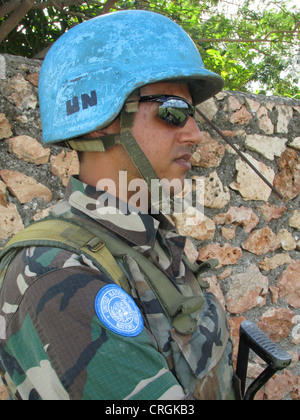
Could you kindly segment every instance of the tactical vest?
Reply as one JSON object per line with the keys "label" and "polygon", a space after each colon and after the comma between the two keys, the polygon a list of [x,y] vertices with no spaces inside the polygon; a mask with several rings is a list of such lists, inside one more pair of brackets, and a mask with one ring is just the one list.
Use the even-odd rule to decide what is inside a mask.
{"label": "tactical vest", "polygon": [[[94,221],[85,219],[82,227],[82,218],[73,215],[67,218],[49,218],[31,225],[15,236],[11,240],[0,253],[0,279],[5,277],[5,272],[9,264],[22,248],[33,246],[43,246],[60,248],[79,255],[84,255],[91,260],[94,266],[110,278],[128,293],[141,302],[139,306],[144,316],[145,324],[154,336],[160,351],[164,354],[170,369],[178,379],[186,394],[192,398],[205,400],[230,399],[238,398],[236,391],[235,378],[232,363],[232,345],[229,335],[229,329],[224,312],[219,302],[212,294],[201,290],[206,287],[201,278],[202,273],[215,265],[215,261],[207,262],[201,265],[191,264],[186,257],[184,261],[187,268],[188,283],[199,282],[197,294],[186,296],[181,292],[180,287],[176,287],[164,273],[143,255]],[[160,315],[148,313],[144,308],[148,302],[157,299],[162,309]]]}

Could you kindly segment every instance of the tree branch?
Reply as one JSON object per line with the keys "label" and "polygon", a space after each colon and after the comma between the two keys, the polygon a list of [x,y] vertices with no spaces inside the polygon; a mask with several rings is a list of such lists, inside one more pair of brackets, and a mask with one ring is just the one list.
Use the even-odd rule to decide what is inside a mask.
{"label": "tree branch", "polygon": [[17,26],[20,21],[28,12],[32,7],[32,6],[35,1],[36,0],[23,0],[23,1],[18,8],[16,8],[12,15],[7,18],[1,25],[0,30],[0,43],[4,40],[11,31]]}
{"label": "tree branch", "polygon": [[[60,0],[56,1],[54,0],[50,0],[48,1],[38,2],[34,4],[32,8],[33,10],[40,9],[44,9],[50,7],[57,7],[58,4],[61,7],[67,7],[77,5],[81,5],[88,2],[86,1],[88,0],[64,0],[66,1]],[[99,4],[103,5],[97,0],[93,0],[91,4]]]}
{"label": "tree branch", "polygon": [[33,10],[40,9],[44,9],[52,6],[57,7],[58,4],[61,7],[68,7],[76,5],[81,5],[87,2],[90,6],[91,5],[101,6],[101,14],[108,13],[109,11],[114,5],[119,0],[107,0],[104,4],[101,2],[97,0],[55,0],[47,0],[49,1],[38,2],[34,4],[32,8]]}
{"label": "tree branch", "polygon": [[15,10],[20,4],[20,0],[11,0],[9,1],[4,3],[0,8],[0,18],[4,17],[8,14]]}
{"label": "tree branch", "polygon": [[[108,13],[111,8],[116,4],[118,0],[107,0],[104,4],[97,0],[52,0],[41,2],[36,2],[36,0],[23,0],[21,3],[21,0],[11,0],[0,7],[0,18],[4,17],[10,13],[13,12],[1,25],[0,30],[0,44],[18,24],[25,15],[32,9],[44,9],[48,7],[53,6],[57,8],[63,8],[81,4],[88,3],[93,5],[102,6],[99,10],[99,14],[103,14]],[[87,18],[83,13],[77,12],[70,12],[66,10],[65,13],[74,16],[82,17],[83,18]]]}
{"label": "tree branch", "polygon": [[108,13],[112,7],[116,4],[118,0],[107,0],[105,4],[103,6],[101,12],[103,14]]}
{"label": "tree branch", "polygon": [[298,33],[298,29],[300,25],[299,23],[296,23],[294,29],[292,30],[273,30],[268,33],[265,37],[264,39],[267,39],[270,35],[275,34],[294,34]]}

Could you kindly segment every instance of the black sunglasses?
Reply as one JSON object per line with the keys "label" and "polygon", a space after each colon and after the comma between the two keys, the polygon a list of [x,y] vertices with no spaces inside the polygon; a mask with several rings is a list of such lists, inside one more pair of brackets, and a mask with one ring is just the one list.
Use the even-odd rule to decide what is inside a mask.
{"label": "black sunglasses", "polygon": [[140,98],[139,102],[156,102],[161,103],[158,109],[158,115],[161,119],[174,126],[183,127],[186,123],[189,117],[194,117],[195,113],[195,107],[189,103],[186,99],[180,97],[168,95],[152,95],[148,96],[144,96]]}

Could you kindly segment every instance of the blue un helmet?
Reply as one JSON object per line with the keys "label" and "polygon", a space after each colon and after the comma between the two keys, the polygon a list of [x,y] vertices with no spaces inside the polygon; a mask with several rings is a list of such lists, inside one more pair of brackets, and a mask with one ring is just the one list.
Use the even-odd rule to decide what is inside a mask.
{"label": "blue un helmet", "polygon": [[148,11],[130,10],[103,15],[85,22],[71,29],[56,41],[45,58],[40,74],[39,89],[40,109],[43,132],[43,139],[45,144],[60,142],[78,137],[105,127],[115,119],[122,109],[127,98],[135,91],[144,85],[161,81],[186,80],[189,84],[194,103],[198,104],[213,96],[223,88],[224,82],[220,76],[206,69],[195,44],[183,29],[167,17]]}

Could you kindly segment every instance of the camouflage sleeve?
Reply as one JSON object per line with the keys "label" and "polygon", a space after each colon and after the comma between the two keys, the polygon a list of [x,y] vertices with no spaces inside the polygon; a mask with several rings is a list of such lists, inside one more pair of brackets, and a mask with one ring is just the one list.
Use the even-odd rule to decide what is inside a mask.
{"label": "camouflage sleeve", "polygon": [[[70,255],[61,268],[46,270],[41,276],[36,277],[37,265],[28,265],[21,274],[15,273],[9,275],[10,283],[6,293],[1,293],[1,322],[6,322],[5,337],[1,337],[0,356],[5,373],[5,379],[13,393],[20,399],[110,400],[133,399],[180,399],[184,397],[183,390],[169,370],[166,362],[149,337],[145,328],[140,334],[134,337],[126,337],[113,332],[101,322],[95,311],[95,299],[100,290],[107,286],[108,278],[91,267],[70,263]],[[43,254],[39,258],[39,264],[55,255],[56,260],[60,252],[51,249],[52,256]]]}

